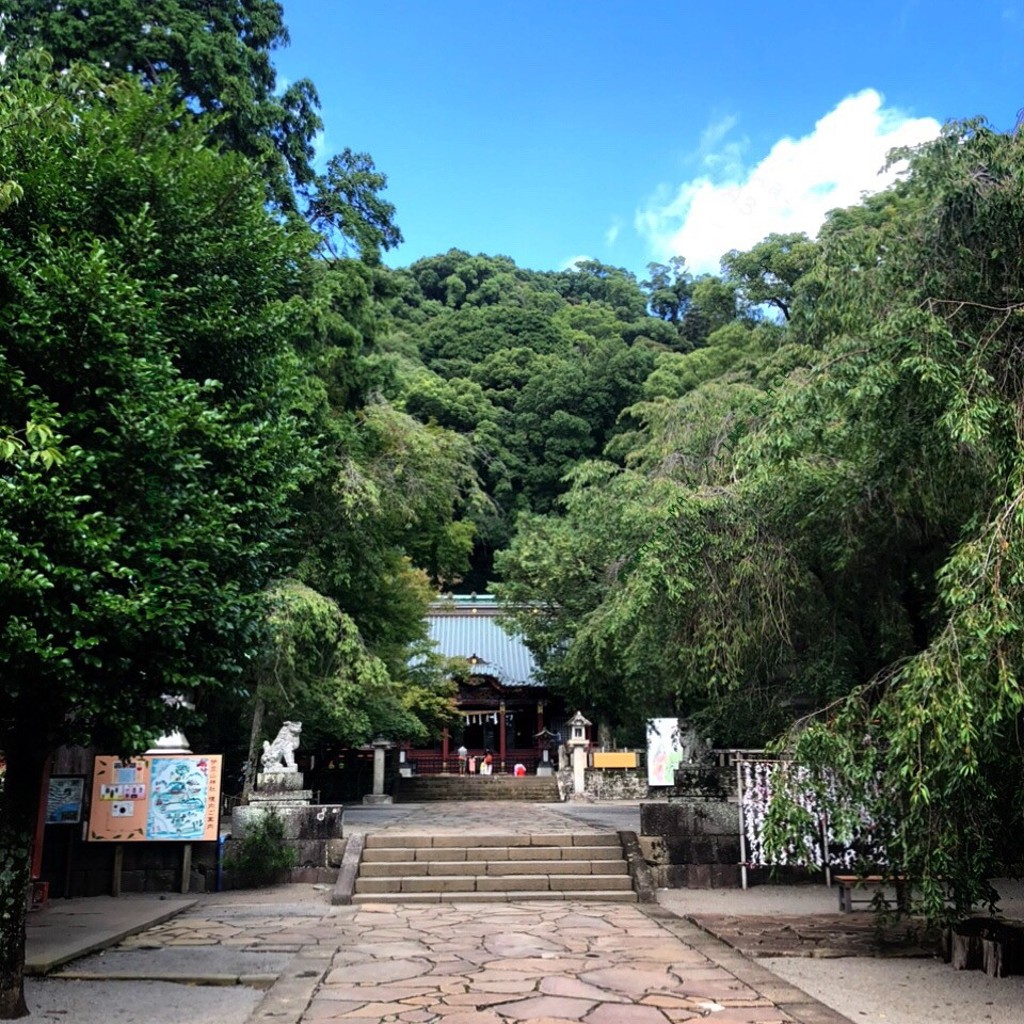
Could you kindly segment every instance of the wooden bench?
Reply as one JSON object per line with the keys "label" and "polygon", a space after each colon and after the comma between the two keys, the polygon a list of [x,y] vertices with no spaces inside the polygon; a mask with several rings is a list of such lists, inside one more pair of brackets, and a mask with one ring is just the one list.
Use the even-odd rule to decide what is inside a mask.
{"label": "wooden bench", "polygon": [[[879,875],[860,876],[856,875],[833,875],[833,879],[837,885],[840,912],[847,913],[851,912],[855,904],[871,904],[875,898],[874,892],[865,892],[861,898],[854,898],[854,889],[867,889],[876,890],[887,885],[891,885],[899,889],[904,880],[902,876],[890,877]],[[897,890],[897,901],[901,896]]]}

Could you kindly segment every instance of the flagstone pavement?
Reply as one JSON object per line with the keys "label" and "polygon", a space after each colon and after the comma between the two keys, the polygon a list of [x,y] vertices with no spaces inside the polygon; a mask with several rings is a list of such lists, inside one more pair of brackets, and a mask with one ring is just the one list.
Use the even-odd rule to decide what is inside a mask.
{"label": "flagstone pavement", "polygon": [[[849,1020],[749,957],[661,905],[587,901],[558,902],[330,905],[328,892],[295,885],[268,890],[207,894],[178,916],[122,942],[118,947],[74,963],[53,978],[102,985],[192,981],[175,989],[199,993],[213,984],[263,992],[231,1021],[259,1024],[666,1024],[696,1020],[732,1024],[849,1024]],[[402,832],[593,831],[636,828],[637,806],[515,807],[480,804],[455,808],[394,807],[384,813],[346,816],[346,832],[399,828]],[[180,1017],[168,1008],[168,1020],[193,1022],[201,1018],[183,1004]]]}
{"label": "flagstone pavement", "polygon": [[[267,987],[246,1024],[519,1024],[666,1024],[703,1019],[721,1024],[848,1024],[847,1019],[700,929],[659,906],[591,902],[494,904],[367,904],[339,908],[317,901],[286,903],[289,887],[264,895],[227,893],[207,897],[182,915],[127,940],[103,957],[102,975],[130,977],[122,970],[142,950],[175,956],[180,969],[213,970],[217,955],[288,956],[286,965],[264,975],[250,962],[243,983]],[[66,977],[89,978],[89,964],[80,962]]]}

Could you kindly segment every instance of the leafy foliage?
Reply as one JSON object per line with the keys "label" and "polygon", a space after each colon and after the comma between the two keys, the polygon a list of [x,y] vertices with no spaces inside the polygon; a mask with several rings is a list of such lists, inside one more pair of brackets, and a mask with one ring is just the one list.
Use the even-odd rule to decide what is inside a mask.
{"label": "leafy foliage", "polygon": [[[0,696],[0,746],[9,765],[0,820],[0,844],[18,864],[4,875],[3,897],[23,905],[28,849],[43,762],[59,743],[88,740],[118,751],[137,752],[175,721],[163,694],[202,694],[240,687],[246,652],[256,644],[261,610],[259,593],[276,572],[291,499],[307,458],[290,412],[297,376],[289,314],[313,240],[305,230],[279,223],[266,209],[264,182],[240,156],[218,154],[168,90],[119,81],[99,88],[91,74],[20,78],[18,65],[5,71],[4,105],[16,113],[0,136],[0,179],[16,181],[20,196],[0,214],[0,594],[5,680]],[[0,1016],[17,1012],[21,996],[19,957],[6,948],[0,958]]]}
{"label": "leafy foliage", "polygon": [[254,887],[270,885],[280,881],[286,872],[295,866],[297,858],[295,847],[287,843],[285,820],[276,810],[271,808],[255,817],[248,824],[244,837],[232,840],[225,853],[225,866],[243,885]]}

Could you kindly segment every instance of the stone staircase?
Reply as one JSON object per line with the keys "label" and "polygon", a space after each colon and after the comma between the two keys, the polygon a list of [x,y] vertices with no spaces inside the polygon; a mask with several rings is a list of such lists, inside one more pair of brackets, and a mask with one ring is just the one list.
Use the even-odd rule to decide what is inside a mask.
{"label": "stone staircase", "polygon": [[485,835],[393,835],[379,833],[366,835],[352,902],[468,902],[536,900],[590,900],[636,902],[637,898],[617,834]]}
{"label": "stone staircase", "polygon": [[398,802],[506,800],[558,803],[561,799],[555,777],[530,775],[519,777],[505,774],[488,776],[439,774],[400,778],[396,796]]}

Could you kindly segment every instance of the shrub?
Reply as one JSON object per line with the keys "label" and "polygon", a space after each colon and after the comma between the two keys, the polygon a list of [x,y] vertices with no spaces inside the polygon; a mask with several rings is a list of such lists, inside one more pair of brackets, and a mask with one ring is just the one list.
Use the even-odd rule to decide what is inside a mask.
{"label": "shrub", "polygon": [[266,813],[254,819],[248,827],[243,837],[232,841],[225,856],[225,866],[243,886],[266,885],[281,881],[285,873],[296,865],[296,851],[286,840],[284,819],[273,809],[269,809]]}

